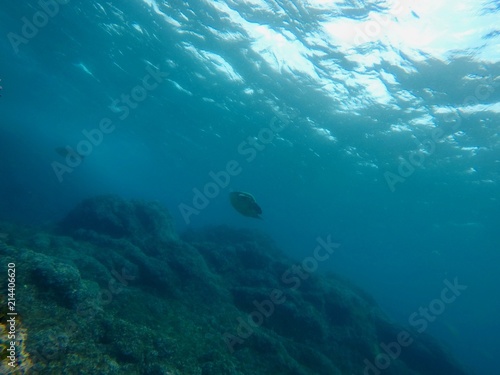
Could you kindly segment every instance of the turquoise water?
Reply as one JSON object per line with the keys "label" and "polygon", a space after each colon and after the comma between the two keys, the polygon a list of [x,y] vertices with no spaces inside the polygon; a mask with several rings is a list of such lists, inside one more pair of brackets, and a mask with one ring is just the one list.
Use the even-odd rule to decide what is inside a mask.
{"label": "turquoise water", "polygon": [[[112,193],[128,198],[156,199],[168,207],[180,231],[213,223],[260,229],[270,234],[287,253],[301,260],[313,254],[317,238],[330,236],[341,245],[332,257],[319,263],[319,272],[333,270],[370,292],[394,321],[418,328],[437,337],[475,374],[498,374],[495,355],[499,352],[499,228],[500,119],[499,12],[495,2],[441,0],[414,5],[407,2],[260,1],[236,2],[162,3],[151,0],[119,2],[37,1],[3,4],[0,11],[0,77],[3,88],[0,100],[0,220],[38,225],[58,220],[84,197]],[[230,191],[249,191],[263,210],[263,221],[241,216],[228,204]],[[465,286],[453,301],[441,293],[454,280]],[[67,157],[54,150],[61,147],[67,150]]]}

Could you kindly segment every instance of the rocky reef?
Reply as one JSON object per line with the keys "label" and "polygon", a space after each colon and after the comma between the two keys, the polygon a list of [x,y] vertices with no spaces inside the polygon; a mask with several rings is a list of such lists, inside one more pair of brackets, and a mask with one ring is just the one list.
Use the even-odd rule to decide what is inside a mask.
{"label": "rocky reef", "polygon": [[[157,203],[124,200],[115,196],[104,196],[85,200],[66,216],[54,231],[43,231],[0,225],[0,232],[9,234],[0,237],[1,265],[16,264],[17,307],[26,337],[17,373],[42,374],[240,375],[255,374],[396,375],[467,374],[432,338],[392,324],[386,319],[370,296],[349,283],[333,275],[295,274],[296,264],[279,250],[268,236],[257,232],[218,227],[177,235],[167,211]],[[12,370],[4,366],[2,351],[2,374]],[[20,368],[23,361],[29,364],[30,370]]]}

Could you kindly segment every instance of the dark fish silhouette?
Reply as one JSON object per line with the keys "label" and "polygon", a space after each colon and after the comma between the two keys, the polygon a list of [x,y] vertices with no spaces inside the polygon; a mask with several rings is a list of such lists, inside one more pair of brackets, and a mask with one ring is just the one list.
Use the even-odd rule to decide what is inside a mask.
{"label": "dark fish silhouette", "polygon": [[262,219],[259,215],[263,213],[260,207],[256,202],[255,199],[251,194],[244,192],[230,192],[230,201],[233,207],[241,214],[245,216],[250,217]]}

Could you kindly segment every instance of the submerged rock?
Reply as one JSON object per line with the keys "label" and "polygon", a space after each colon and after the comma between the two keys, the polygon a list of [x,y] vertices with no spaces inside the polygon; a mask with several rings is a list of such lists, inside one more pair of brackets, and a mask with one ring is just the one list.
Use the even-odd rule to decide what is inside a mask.
{"label": "submerged rock", "polygon": [[84,200],[73,209],[60,223],[60,227],[63,233],[71,235],[79,234],[84,236],[87,230],[114,238],[126,238],[154,253],[154,247],[159,243],[176,241],[178,237],[175,231],[170,215],[166,209],[157,202],[146,202],[138,200],[127,201],[115,195],[105,195]]}
{"label": "submerged rock", "polygon": [[[295,266],[277,247],[269,237],[256,232],[217,227],[187,233],[179,240],[166,210],[155,204],[125,200],[111,196],[85,200],[62,221],[61,228],[66,237],[53,233],[10,232],[11,243],[0,247],[0,257],[5,263],[17,261],[18,285],[23,287],[19,293],[18,308],[27,337],[25,354],[34,374],[94,374],[251,375],[272,374],[331,375],[354,374],[433,375],[439,373],[450,375],[466,375],[465,371],[431,338],[392,324],[384,316],[372,299],[362,291],[337,277],[312,274],[295,288],[283,282],[283,274]],[[412,344],[402,348],[396,355],[387,354],[379,343],[392,343],[403,330],[412,336]]]}

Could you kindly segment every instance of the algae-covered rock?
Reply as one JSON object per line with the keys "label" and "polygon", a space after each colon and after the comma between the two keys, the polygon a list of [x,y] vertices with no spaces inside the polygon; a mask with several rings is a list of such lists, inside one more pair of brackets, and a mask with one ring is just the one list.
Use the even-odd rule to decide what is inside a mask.
{"label": "algae-covered rock", "polygon": [[[215,227],[184,234],[181,239],[175,234],[168,212],[157,204],[123,200],[113,195],[85,200],[63,220],[57,233],[11,230],[8,243],[0,242],[0,257],[5,262],[16,262],[19,274],[18,311],[22,314],[26,340],[25,360],[32,365],[32,374],[173,375],[292,375],[346,375],[370,373],[365,367],[382,353],[380,342],[392,342],[404,328],[391,324],[366,293],[338,277],[313,273],[294,286],[283,282],[283,274],[295,269],[295,263],[280,251],[268,236],[252,231]],[[466,375],[465,371],[432,339],[407,329],[413,341],[382,373],[397,375]]]}
{"label": "algae-covered rock", "polygon": [[82,299],[82,292],[85,288],[83,286],[79,271],[75,266],[68,264],[56,261],[52,258],[38,253],[34,254],[26,254],[25,260],[31,264],[31,274],[35,284],[43,288],[45,292],[53,292],[55,297],[60,301],[71,306]]}
{"label": "algae-covered rock", "polygon": [[157,202],[146,202],[138,200],[128,201],[114,195],[105,195],[84,200],[79,204],[59,223],[63,232],[71,235],[80,229],[89,230],[115,238],[127,238],[140,245],[147,251],[154,252],[155,243],[177,241],[177,235],[175,231],[168,211]]}

